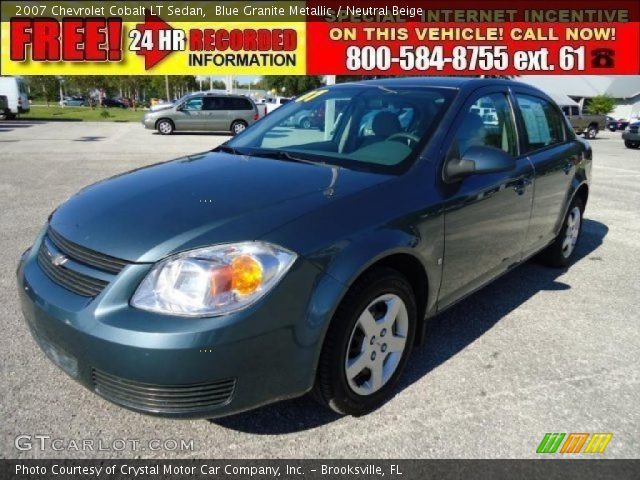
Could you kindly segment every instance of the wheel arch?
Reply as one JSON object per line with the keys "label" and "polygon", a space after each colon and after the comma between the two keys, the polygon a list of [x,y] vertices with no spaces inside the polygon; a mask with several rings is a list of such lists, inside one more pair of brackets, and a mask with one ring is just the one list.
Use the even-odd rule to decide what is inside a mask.
{"label": "wheel arch", "polygon": [[387,267],[397,271],[405,277],[409,281],[415,296],[419,324],[416,339],[422,340],[423,336],[422,333],[427,307],[429,280],[426,269],[420,260],[410,253],[402,252],[404,253],[392,253],[379,259],[359,274],[353,283],[372,270],[379,267]]}
{"label": "wheel arch", "polygon": [[565,205],[562,211],[562,214],[558,220],[555,229],[555,234],[558,235],[562,227],[565,218],[574,199],[579,195],[583,201],[583,208],[586,208],[588,198],[589,194],[589,186],[586,180],[580,181],[576,178],[574,181],[575,185],[572,187],[570,195],[567,196],[568,200]]}
{"label": "wheel arch", "polygon": [[[430,309],[430,301],[434,301],[437,295],[433,288],[437,282],[430,274],[426,265],[410,247],[397,247],[381,251],[349,272],[348,280],[342,280],[344,287],[339,299],[335,304],[335,309],[341,303],[348,292],[358,280],[374,269],[381,267],[387,267],[395,270],[407,278],[412,287],[416,301],[418,322],[415,342],[420,343],[424,340],[425,320],[427,313]],[[338,275],[337,271],[329,274]],[[327,328],[331,321],[327,322]]]}
{"label": "wheel arch", "polygon": [[238,123],[242,123],[243,124],[247,127],[249,125],[247,121],[241,118],[237,118],[233,120],[232,120],[230,124],[230,130],[232,130],[234,124]]}
{"label": "wheel arch", "polygon": [[583,202],[583,206],[586,207],[588,198],[589,196],[589,187],[587,183],[582,183],[576,190],[573,196],[572,200],[577,197],[580,196]]}

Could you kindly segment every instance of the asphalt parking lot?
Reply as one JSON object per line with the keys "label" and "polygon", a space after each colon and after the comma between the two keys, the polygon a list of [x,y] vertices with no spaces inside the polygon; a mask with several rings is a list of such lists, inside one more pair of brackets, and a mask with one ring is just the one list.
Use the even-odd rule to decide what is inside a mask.
{"label": "asphalt parking lot", "polygon": [[[133,413],[106,402],[74,382],[45,358],[31,338],[20,314],[14,273],[19,254],[28,247],[52,210],[81,187],[119,172],[211,148],[228,138],[222,134],[158,136],[138,124],[0,121],[0,323],[3,327],[0,336],[0,457],[121,457],[277,458],[312,457],[349,458],[493,458],[536,457],[535,450],[546,432],[613,432],[605,458],[634,458],[640,450],[640,173],[640,150],[625,149],[618,133],[603,132],[592,143],[594,151],[594,176],[577,262],[567,271],[551,270],[533,263],[525,264],[431,322],[427,343],[414,354],[397,396],[376,412],[361,418],[341,418],[321,409],[307,398],[284,402],[226,419],[190,421],[165,420]],[[22,451],[13,446],[17,435],[48,435],[62,447],[91,438],[110,450],[52,449],[41,450],[35,438],[32,450]],[[180,451],[165,443],[165,449],[151,451],[146,440],[185,440],[188,450]],[[120,452],[122,439],[141,441],[135,452],[129,440]]]}

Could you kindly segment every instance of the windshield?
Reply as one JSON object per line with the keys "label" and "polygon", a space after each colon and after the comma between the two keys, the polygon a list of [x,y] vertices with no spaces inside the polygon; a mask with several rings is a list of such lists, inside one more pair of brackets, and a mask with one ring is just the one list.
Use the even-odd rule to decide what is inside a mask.
{"label": "windshield", "polygon": [[448,89],[415,87],[395,88],[360,84],[317,89],[298,97],[271,113],[225,145],[237,153],[251,155],[291,159],[333,164],[350,168],[393,173],[412,160],[428,141],[455,94],[455,90]]}

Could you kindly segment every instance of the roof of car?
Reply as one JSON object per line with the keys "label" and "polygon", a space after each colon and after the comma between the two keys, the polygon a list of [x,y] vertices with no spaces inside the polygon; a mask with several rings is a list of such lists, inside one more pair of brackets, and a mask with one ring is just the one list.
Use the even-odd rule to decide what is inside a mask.
{"label": "roof of car", "polygon": [[543,91],[533,86],[520,82],[508,79],[498,78],[462,77],[440,77],[436,76],[424,77],[400,77],[384,78],[372,80],[365,80],[348,83],[337,84],[332,87],[340,87],[351,85],[358,85],[377,86],[389,88],[418,87],[448,88],[463,91],[472,92],[479,88],[490,86],[516,87],[520,89],[524,89],[547,98],[551,98]]}
{"label": "roof of car", "polygon": [[196,92],[191,95],[217,96],[230,97],[247,98],[245,95],[239,94],[230,93],[222,92],[213,92],[206,91],[202,92]]}
{"label": "roof of car", "polygon": [[493,85],[514,85],[514,81],[507,79],[468,77],[439,77],[435,76],[425,77],[415,77],[409,76],[407,77],[398,77],[359,81],[351,83],[373,85],[377,85],[389,87],[397,86],[399,87],[418,86],[422,87],[427,86],[436,87],[455,88],[459,89],[465,87],[480,88],[478,87]]}

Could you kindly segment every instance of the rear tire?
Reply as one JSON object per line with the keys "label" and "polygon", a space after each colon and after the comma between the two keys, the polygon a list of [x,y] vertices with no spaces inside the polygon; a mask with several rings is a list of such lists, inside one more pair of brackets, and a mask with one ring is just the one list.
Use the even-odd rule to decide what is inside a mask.
{"label": "rear tire", "polygon": [[241,120],[235,120],[231,125],[231,132],[234,136],[239,134],[243,132],[247,127],[248,125],[245,121]]}
{"label": "rear tire", "polygon": [[599,131],[597,125],[590,125],[585,133],[585,138],[590,139],[595,139]]}
{"label": "rear tire", "polygon": [[575,253],[582,230],[584,207],[584,203],[581,197],[576,196],[573,200],[565,216],[560,233],[552,243],[539,255],[539,259],[546,265],[554,267],[565,267],[569,265],[575,257]]}
{"label": "rear tire", "polygon": [[5,119],[8,120],[15,120],[17,118],[17,114],[13,113],[6,113],[5,115]]}
{"label": "rear tire", "polygon": [[308,118],[303,118],[300,122],[299,124],[300,128],[305,129],[310,129],[311,127],[311,120]]}
{"label": "rear tire", "polygon": [[175,127],[172,121],[168,119],[162,119],[157,122],[156,127],[159,133],[163,135],[169,135],[173,133],[175,129]]}
{"label": "rear tire", "polygon": [[352,286],[340,304],[332,320],[322,348],[313,394],[317,401],[338,413],[357,416],[365,414],[381,406],[392,393],[407,363],[414,341],[417,322],[417,309],[413,291],[407,279],[394,269],[380,266],[367,273]]}

